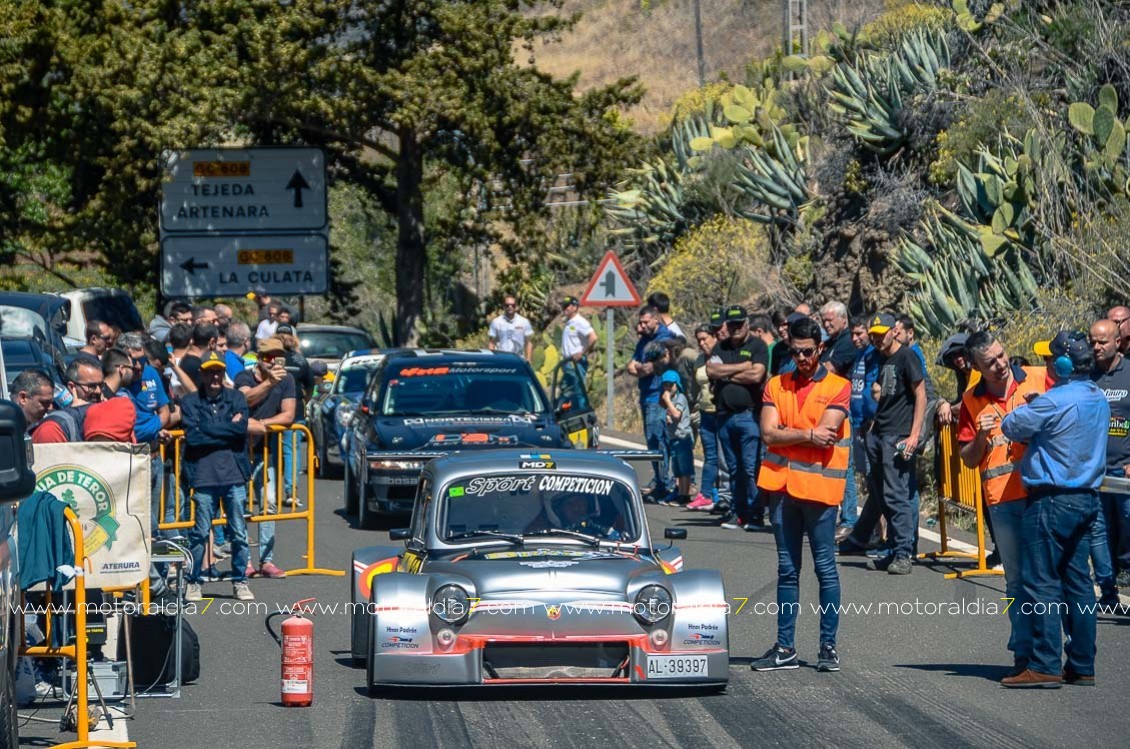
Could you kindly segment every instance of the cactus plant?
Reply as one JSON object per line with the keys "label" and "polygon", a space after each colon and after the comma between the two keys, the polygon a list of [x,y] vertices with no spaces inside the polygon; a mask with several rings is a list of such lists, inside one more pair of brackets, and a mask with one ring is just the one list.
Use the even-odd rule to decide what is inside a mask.
{"label": "cactus plant", "polygon": [[942,336],[951,332],[959,319],[970,315],[991,316],[1007,311],[1031,308],[1035,301],[1037,282],[1024,257],[1024,252],[1018,245],[1002,246],[995,253],[987,250],[983,237],[988,227],[972,226],[936,204],[919,225],[924,242],[905,234],[900,240],[895,260],[914,285],[908,303],[910,314],[933,335]]}
{"label": "cactus plant", "polygon": [[905,97],[933,90],[937,87],[937,72],[950,66],[950,52],[944,34],[937,30],[919,29],[907,35],[898,49],[887,55],[866,54],[853,62],[840,63],[832,71],[832,84],[829,90],[832,100],[830,107],[844,119],[847,130],[868,148],[882,155],[889,155],[899,149],[907,136],[901,117]]}

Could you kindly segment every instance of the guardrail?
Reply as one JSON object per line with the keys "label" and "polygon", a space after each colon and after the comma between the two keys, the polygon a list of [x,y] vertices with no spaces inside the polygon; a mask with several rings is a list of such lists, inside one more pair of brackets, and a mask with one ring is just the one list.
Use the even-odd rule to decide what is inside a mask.
{"label": "guardrail", "polygon": [[[250,447],[252,463],[256,457],[254,450],[261,450],[260,462],[264,465],[262,486],[256,489],[254,474],[248,483],[249,512],[244,517],[248,523],[270,522],[295,520],[306,522],[306,567],[286,571],[288,575],[313,575],[344,576],[344,571],[317,567],[315,563],[315,485],[313,468],[316,463],[313,438],[307,427],[300,423],[285,427],[273,425],[268,427],[260,447]],[[170,431],[171,441],[160,446],[163,461],[171,454],[173,469],[173,520],[166,521],[168,505],[169,482],[162,483],[160,496],[158,530],[188,529],[195,525],[195,506],[190,500],[194,492],[190,486],[182,503],[182,473],[184,434],[182,430]],[[307,466],[305,508],[299,512],[293,503],[289,511],[282,511],[284,504],[285,465],[283,453],[284,439],[290,439],[292,452],[296,452],[297,434],[304,434]],[[268,469],[274,472],[274,510],[272,512],[267,490],[270,484],[266,479]],[[291,461],[292,486],[298,486],[298,459]],[[221,509],[220,513],[212,522],[213,526],[223,526],[228,522]],[[178,520],[186,515],[184,502],[188,503],[186,520]],[[275,440],[276,449],[270,450],[271,440]],[[271,465],[272,452],[275,465]]]}
{"label": "guardrail", "polygon": [[[940,551],[919,554],[917,558],[924,560],[966,560],[976,562],[975,568],[945,574],[945,579],[953,579],[978,576],[1003,576],[1003,571],[989,568],[986,563],[985,522],[980,471],[964,465],[960,458],[960,446],[957,440],[956,429],[952,424],[939,427],[935,438],[936,474],[938,481],[937,526],[940,537]],[[976,553],[950,549],[947,525],[947,505],[953,505],[975,514],[977,547]]]}

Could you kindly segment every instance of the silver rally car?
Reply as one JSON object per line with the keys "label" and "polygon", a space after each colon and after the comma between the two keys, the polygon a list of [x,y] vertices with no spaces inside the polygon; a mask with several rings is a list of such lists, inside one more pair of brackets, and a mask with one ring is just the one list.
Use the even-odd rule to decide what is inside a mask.
{"label": "silver rally car", "polygon": [[[566,450],[540,452],[500,450],[452,455],[429,462],[421,475],[410,528],[389,532],[405,545],[369,547],[353,552],[351,650],[355,663],[365,662],[370,692],[391,685],[465,685],[602,683],[725,687],[729,671],[727,605],[720,573],[707,570],[683,571],[681,552],[670,544],[658,549],[652,545],[634,470],[612,454]],[[686,529],[666,529],[666,539],[685,539]]]}

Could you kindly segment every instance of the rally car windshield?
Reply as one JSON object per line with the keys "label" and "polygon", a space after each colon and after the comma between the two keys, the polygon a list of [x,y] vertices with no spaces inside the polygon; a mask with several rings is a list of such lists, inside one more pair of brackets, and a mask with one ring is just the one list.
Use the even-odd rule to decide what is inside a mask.
{"label": "rally car windshield", "polygon": [[446,414],[537,414],[547,411],[543,397],[525,368],[492,362],[453,362],[424,367],[415,361],[391,366],[387,376],[381,410],[383,416],[432,416]]}
{"label": "rally car windshield", "polygon": [[641,533],[633,508],[631,489],[623,482],[602,477],[547,472],[543,473],[503,474],[469,477],[454,481],[443,490],[444,501],[439,510],[440,537],[449,541],[469,539],[523,541],[556,537],[574,540],[635,542]]}

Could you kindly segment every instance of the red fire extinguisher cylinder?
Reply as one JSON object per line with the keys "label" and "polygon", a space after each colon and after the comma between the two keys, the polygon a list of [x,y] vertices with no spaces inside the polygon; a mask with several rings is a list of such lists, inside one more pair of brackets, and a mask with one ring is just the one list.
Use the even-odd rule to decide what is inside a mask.
{"label": "red fire extinguisher cylinder", "polygon": [[282,652],[281,673],[281,701],[284,706],[299,707],[311,706],[313,699],[313,622],[297,614],[281,623]]}

